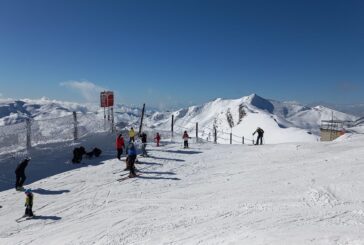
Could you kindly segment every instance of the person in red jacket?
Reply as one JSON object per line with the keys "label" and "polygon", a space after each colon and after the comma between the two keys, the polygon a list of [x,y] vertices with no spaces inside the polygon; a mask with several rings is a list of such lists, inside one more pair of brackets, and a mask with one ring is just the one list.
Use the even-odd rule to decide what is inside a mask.
{"label": "person in red jacket", "polygon": [[182,137],[184,141],[184,148],[189,148],[188,141],[189,137],[190,138],[187,132],[188,131],[184,131],[184,133]]}
{"label": "person in red jacket", "polygon": [[161,137],[159,133],[157,132],[155,139],[157,144],[157,147],[159,147],[159,145]]}
{"label": "person in red jacket", "polygon": [[123,153],[123,149],[125,146],[124,142],[124,138],[123,138],[122,134],[119,134],[119,135],[116,140],[117,157],[120,161],[120,158]]}

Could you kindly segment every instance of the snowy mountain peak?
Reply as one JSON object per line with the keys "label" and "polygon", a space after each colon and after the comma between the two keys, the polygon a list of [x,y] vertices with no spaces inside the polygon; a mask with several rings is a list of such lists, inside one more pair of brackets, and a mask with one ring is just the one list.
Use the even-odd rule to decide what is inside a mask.
{"label": "snowy mountain peak", "polygon": [[254,106],[262,110],[269,111],[267,112],[273,113],[274,109],[274,107],[272,103],[269,100],[265,99],[254,93],[255,94],[249,95],[251,96],[246,97],[245,102]]}

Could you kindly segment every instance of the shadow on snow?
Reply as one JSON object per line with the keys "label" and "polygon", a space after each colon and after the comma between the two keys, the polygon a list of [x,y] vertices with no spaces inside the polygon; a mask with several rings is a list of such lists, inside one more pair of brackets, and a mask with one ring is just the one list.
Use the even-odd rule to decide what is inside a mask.
{"label": "shadow on snow", "polygon": [[59,195],[64,193],[68,193],[71,191],[67,190],[48,190],[40,188],[38,188],[33,190],[32,191],[32,192],[43,195]]}
{"label": "shadow on snow", "polygon": [[[16,154],[9,154],[6,156],[2,156],[0,160],[0,192],[15,187],[15,170],[20,161],[22,161],[25,155],[31,156],[32,158],[25,170],[26,179],[24,187],[38,180],[79,168],[90,166],[96,166],[104,163],[104,161],[116,158],[116,153],[113,144],[104,144],[101,146],[100,142],[114,142],[114,136],[106,134],[98,134],[80,139],[76,144],[71,141],[56,143],[49,143],[35,146],[28,152],[19,152]],[[101,148],[102,152],[100,157],[87,158],[84,156],[81,163],[77,164],[73,164],[71,160],[73,156],[73,149],[80,146],[84,146],[88,152],[95,147]],[[63,194],[59,191],[53,191],[41,189],[37,189],[44,195],[52,195]]]}
{"label": "shadow on snow", "polygon": [[153,151],[158,151],[171,153],[180,154],[198,154],[202,153],[201,151],[185,150],[155,150]]}
{"label": "shadow on snow", "polygon": [[163,177],[147,176],[138,176],[138,178],[143,179],[147,179],[162,180],[182,180],[179,178],[171,178]]}

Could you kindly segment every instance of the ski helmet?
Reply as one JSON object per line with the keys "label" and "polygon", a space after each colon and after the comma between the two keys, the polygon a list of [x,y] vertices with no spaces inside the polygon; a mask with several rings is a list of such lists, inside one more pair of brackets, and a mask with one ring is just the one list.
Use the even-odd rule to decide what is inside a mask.
{"label": "ski helmet", "polygon": [[29,189],[25,190],[26,195],[27,194],[29,194],[33,191],[30,189]]}

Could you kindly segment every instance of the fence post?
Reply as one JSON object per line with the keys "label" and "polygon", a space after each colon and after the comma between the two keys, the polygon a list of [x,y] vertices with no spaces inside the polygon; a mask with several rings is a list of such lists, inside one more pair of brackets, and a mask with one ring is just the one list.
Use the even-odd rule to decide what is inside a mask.
{"label": "fence post", "polygon": [[171,129],[171,141],[173,141],[174,133],[174,115],[172,114]]}
{"label": "fence post", "polygon": [[217,130],[215,126],[214,129],[214,143],[217,144]]}
{"label": "fence post", "polygon": [[29,118],[27,118],[26,121],[26,147],[28,151],[31,147],[31,122]]}
{"label": "fence post", "polygon": [[230,133],[230,144],[232,144],[232,133]]}
{"label": "fence post", "polygon": [[111,132],[114,133],[115,132],[114,123],[114,111],[112,106],[111,109]]}
{"label": "fence post", "polygon": [[196,122],[196,143],[198,143],[198,122]]}
{"label": "fence post", "polygon": [[244,135],[242,138],[242,144],[244,144]]}
{"label": "fence post", "polygon": [[77,119],[77,115],[75,111],[73,112],[74,126],[74,140],[77,140],[78,138],[78,134]]}

